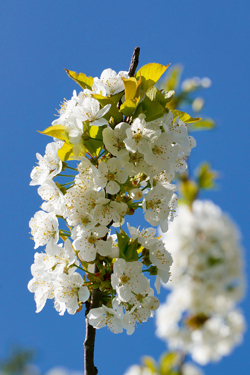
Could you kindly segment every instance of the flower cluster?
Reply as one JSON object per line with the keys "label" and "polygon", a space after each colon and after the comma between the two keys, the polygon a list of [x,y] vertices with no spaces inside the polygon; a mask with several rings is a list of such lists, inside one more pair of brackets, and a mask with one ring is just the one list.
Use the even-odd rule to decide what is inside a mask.
{"label": "flower cluster", "polygon": [[[177,203],[175,188],[171,183],[176,172],[183,172],[186,168],[186,160],[196,141],[188,135],[187,126],[181,119],[182,112],[177,116],[168,109],[167,104],[172,96],[158,90],[154,84],[168,67],[157,64],[147,64],[133,77],[129,77],[127,72],[117,73],[110,69],[105,70],[98,79],[66,71],[83,89],[78,95],[74,92],[70,100],[64,102],[59,111],[59,117],[42,133],[53,137],[55,141],[47,145],[44,157],[37,153],[38,164],[31,172],[31,185],[39,185],[38,193],[44,201],[40,209],[29,222],[36,249],[45,245],[45,252],[35,254],[35,261],[31,268],[33,278],[27,287],[34,293],[38,312],[44,307],[47,299],[53,299],[55,308],[62,315],[66,310],[71,314],[77,313],[85,302],[89,301],[91,307],[88,315],[89,323],[96,328],[108,326],[112,332],[119,333],[126,328],[128,334],[132,334],[137,323],[145,322],[160,305],[148,280],[144,275],[146,271],[156,276],[155,288],[159,293],[160,281],[167,283],[172,259],[162,241],[158,239],[154,228],[139,230],[128,225],[129,236],[122,228],[126,215],[133,215],[137,209],[143,209],[145,220],[153,226],[160,225],[162,231],[167,232],[168,222],[173,219]],[[92,308],[93,294],[98,290],[98,304]],[[77,160],[79,164],[72,166],[72,160]],[[62,184],[61,177],[67,178]]]}
{"label": "flower cluster", "polygon": [[236,303],[241,299],[244,291],[244,280],[241,249],[239,243],[239,233],[233,222],[221,212],[220,208],[209,201],[203,201],[195,200],[191,208],[186,205],[181,205],[178,212],[178,217],[170,227],[169,232],[162,237],[167,242],[174,260],[171,270],[171,282],[167,285],[171,290],[166,302],[158,311],[157,318],[157,335],[168,342],[170,348],[178,349],[191,354],[194,360],[201,364],[205,364],[211,361],[219,360],[223,356],[229,354],[234,346],[242,340],[242,334],[245,328],[244,318],[241,313],[236,307]]}

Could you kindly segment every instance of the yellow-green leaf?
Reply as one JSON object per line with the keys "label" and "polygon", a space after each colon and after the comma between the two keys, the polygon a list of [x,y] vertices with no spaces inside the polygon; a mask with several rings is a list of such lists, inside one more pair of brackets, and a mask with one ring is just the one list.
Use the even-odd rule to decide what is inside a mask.
{"label": "yellow-green leaf", "polygon": [[171,353],[172,352],[164,354],[163,354],[161,358],[160,359],[160,371],[161,375],[169,375],[170,370],[175,366],[178,359],[178,354],[173,352]]}
{"label": "yellow-green leaf", "polygon": [[66,141],[67,143],[68,139],[68,135],[67,135],[65,130],[65,126],[61,125],[54,125],[49,127],[43,131],[38,131],[39,133],[44,134],[49,136],[54,137],[60,140]]}
{"label": "yellow-green leaf", "polygon": [[203,119],[197,122],[196,123],[189,126],[189,129],[193,131],[208,130],[213,129],[216,125],[213,119],[207,118],[208,119]]}
{"label": "yellow-green leaf", "polygon": [[185,199],[191,204],[195,199],[197,195],[198,191],[198,186],[195,181],[190,180],[186,179],[188,180],[182,180],[180,183],[180,192]]}
{"label": "yellow-green leaf", "polygon": [[131,99],[127,100],[121,105],[120,110],[123,114],[124,116],[128,116],[132,115],[132,114],[135,110],[139,102],[140,98],[136,98],[138,99]]}
{"label": "yellow-green leaf", "polygon": [[144,99],[141,103],[140,103],[136,110],[135,115],[136,118],[140,113],[144,113],[146,116],[146,121],[152,121],[163,116],[163,114],[167,111],[160,103],[156,101],[151,101],[146,95]]}
{"label": "yellow-green leaf", "polygon": [[108,98],[98,94],[93,95],[93,96],[101,105],[103,107],[108,104],[111,104],[111,107],[107,114],[103,117],[105,118],[108,120],[109,120],[111,116],[112,116],[117,123],[121,122],[123,118],[116,105],[117,103],[113,101],[113,97]]}
{"label": "yellow-green leaf", "polygon": [[157,372],[158,372],[157,369],[157,365],[155,361],[152,357],[148,356],[144,356],[142,360],[143,364],[150,369],[153,374]]}
{"label": "yellow-green leaf", "polygon": [[89,130],[89,134],[91,138],[94,138],[100,141],[102,141],[102,127],[98,126],[91,126]]}
{"label": "yellow-green leaf", "polygon": [[75,72],[71,71],[67,69],[65,69],[65,70],[70,78],[71,78],[81,86],[81,88],[86,89],[87,89],[91,90],[93,85],[94,79],[93,77],[87,77],[84,73],[80,73],[78,74]]}
{"label": "yellow-green leaf", "polygon": [[170,64],[166,66],[156,63],[150,63],[140,68],[140,70],[136,73],[135,78],[139,79],[141,76],[141,89],[145,91],[150,87],[154,85],[161,77],[164,73]]}
{"label": "yellow-green leaf", "polygon": [[178,88],[179,84],[180,77],[183,69],[184,68],[180,65],[175,65],[169,72],[169,73],[166,78],[165,82],[163,82],[163,88],[168,91],[171,90],[175,90]]}
{"label": "yellow-green leaf", "polygon": [[209,163],[203,163],[198,169],[196,173],[197,177],[198,186],[202,189],[213,189],[215,185],[215,179],[218,178],[218,174],[217,172],[212,170]]}
{"label": "yellow-green leaf", "polygon": [[202,119],[200,118],[193,118],[188,114],[184,112],[177,110],[171,110],[171,111],[173,114],[174,122],[176,118],[179,117],[179,119],[186,123],[191,123],[196,122]]}
{"label": "yellow-green leaf", "polygon": [[174,91],[167,92],[158,90],[155,86],[152,86],[147,90],[146,95],[151,101],[156,101],[160,103],[164,108],[170,100],[172,100],[174,93]]}
{"label": "yellow-green leaf", "polygon": [[125,91],[125,100],[133,99],[136,97],[139,90],[138,91],[138,86],[141,86],[140,85],[140,80],[138,85],[138,82],[135,77],[132,77],[128,79],[122,78],[122,79],[124,83]]}
{"label": "yellow-green leaf", "polygon": [[87,149],[93,156],[97,156],[99,154],[103,147],[102,132],[102,127],[95,126],[91,126],[89,132],[89,139],[85,139],[84,142],[84,147],[85,145]]}
{"label": "yellow-green leaf", "polygon": [[65,161],[69,160],[71,155],[73,156],[73,146],[69,144],[68,144],[65,142],[62,147],[58,151],[58,157],[59,157],[61,161]]}

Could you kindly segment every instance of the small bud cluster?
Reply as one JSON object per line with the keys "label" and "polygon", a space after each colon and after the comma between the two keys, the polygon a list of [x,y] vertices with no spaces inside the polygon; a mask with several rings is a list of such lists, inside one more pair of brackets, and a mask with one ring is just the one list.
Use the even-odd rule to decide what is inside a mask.
{"label": "small bud cluster", "polygon": [[186,205],[181,205],[178,212],[178,216],[170,227],[169,232],[162,237],[167,242],[173,257],[173,265],[171,269],[171,280],[167,285],[171,291],[165,304],[160,307],[157,314],[157,335],[166,341],[171,349],[178,349],[192,355],[192,359],[203,365],[211,361],[215,361],[230,353],[235,345],[241,342],[243,333],[245,329],[245,323],[243,315],[236,307],[244,292],[244,279],[241,248],[239,244],[239,233],[233,222],[221,212],[220,208],[209,201],[203,201],[195,200],[190,208]]}
{"label": "small bud cluster", "polygon": [[[29,291],[34,292],[38,313],[44,306],[47,299],[52,299],[56,310],[62,315],[67,310],[70,315],[81,310],[82,304],[87,301],[91,304],[94,291],[99,290],[99,306],[91,308],[88,314],[89,323],[96,328],[107,326],[113,333],[119,333],[126,329],[128,334],[132,334],[137,323],[145,322],[159,306],[159,302],[150,286],[150,281],[144,276],[146,272],[156,276],[155,288],[159,293],[160,281],[167,282],[172,259],[162,241],[158,239],[154,228],[145,229],[141,231],[128,225],[129,237],[122,228],[126,215],[133,215],[137,209],[143,209],[145,220],[153,226],[160,225],[162,231],[167,232],[168,222],[173,219],[177,203],[175,188],[171,183],[176,172],[183,172],[186,168],[186,160],[195,144],[195,140],[188,135],[187,126],[167,108],[167,95],[157,91],[160,102],[156,100],[154,83],[158,78],[144,76],[145,66],[136,78],[129,78],[127,72],[117,73],[110,69],[104,70],[100,78],[87,77],[83,74],[74,75],[75,79],[85,89],[77,95],[75,90],[71,99],[64,102],[59,111],[59,117],[42,133],[54,137],[54,142],[48,144],[44,156],[37,154],[38,164],[31,172],[31,185],[39,185],[38,193],[44,201],[40,209],[29,222],[36,249],[41,246],[45,246],[44,252],[35,254],[35,261],[31,268],[33,278],[28,284]],[[155,64],[160,69],[164,72],[166,67]],[[130,86],[134,85],[135,89],[132,96]],[[78,164],[73,166],[73,160],[77,160]],[[158,102],[157,111],[153,111]],[[62,177],[67,179],[62,182]]]}

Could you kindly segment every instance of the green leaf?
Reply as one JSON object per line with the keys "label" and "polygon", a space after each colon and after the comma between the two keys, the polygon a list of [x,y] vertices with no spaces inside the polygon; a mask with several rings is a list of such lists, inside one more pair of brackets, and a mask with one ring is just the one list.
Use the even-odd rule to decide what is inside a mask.
{"label": "green leaf", "polygon": [[86,89],[87,89],[91,90],[93,85],[94,79],[93,77],[88,77],[83,73],[76,74],[78,73],[71,71],[67,69],[65,69],[66,72],[70,78],[71,78],[81,86],[81,88]]}
{"label": "green leaf", "polygon": [[166,113],[167,110],[158,102],[156,101],[151,101],[146,95],[144,99],[141,103],[140,103],[136,110],[135,115],[135,117],[138,117],[140,113],[144,113],[146,116],[146,121],[151,121],[155,120],[160,117],[162,117],[164,113]]}
{"label": "green leaf", "polygon": [[141,89],[145,91],[150,87],[154,85],[161,77],[164,73],[170,64],[166,66],[156,63],[150,63],[140,68],[140,70],[136,73],[135,78],[140,79],[141,77]]}
{"label": "green leaf", "polygon": [[169,375],[170,372],[175,365],[176,367],[176,364],[178,360],[178,354],[173,352],[171,353],[172,352],[164,354],[163,354],[160,359],[160,371],[161,375]]}
{"label": "green leaf", "polygon": [[170,92],[170,96],[169,93],[162,91],[158,90],[154,85],[147,90],[146,95],[151,101],[155,101],[160,103],[164,108],[168,102],[173,99],[174,92]]}
{"label": "green leaf", "polygon": [[89,140],[87,135],[85,139],[84,140],[84,144],[90,153],[94,156],[98,156],[103,147],[102,132],[102,127],[96,126],[91,126],[89,130],[89,138],[90,136]]}
{"label": "green leaf", "polygon": [[211,170],[210,164],[208,163],[203,163],[198,169],[196,172],[198,186],[202,189],[213,189],[215,185],[215,181],[218,176],[218,173],[215,171]]}
{"label": "green leaf", "polygon": [[137,250],[138,244],[138,240],[132,241],[130,244],[130,237],[121,229],[120,228],[120,233],[116,232],[117,233],[119,252],[119,258],[123,258],[124,259],[128,262],[134,261],[138,260],[138,255]]}
{"label": "green leaf", "polygon": [[65,126],[61,125],[54,125],[49,127],[43,131],[38,131],[39,133],[44,134],[49,136],[54,137],[60,140],[62,140],[68,142],[68,135],[67,135],[65,130]]}
{"label": "green leaf", "polygon": [[122,114],[119,111],[116,105],[116,103],[117,102],[113,101],[113,97],[108,98],[98,94],[93,95],[93,96],[101,105],[103,107],[106,105],[111,104],[111,107],[107,114],[103,117],[105,118],[108,120],[109,120],[111,116],[112,116],[117,123],[122,122],[123,118]]}
{"label": "green leaf", "polygon": [[209,118],[205,118],[207,119],[203,119],[197,122],[196,123],[189,126],[189,130],[194,131],[208,130],[212,129],[216,126],[215,121]]}
{"label": "green leaf", "polygon": [[124,91],[123,91],[121,92],[120,92],[114,95],[111,95],[110,98],[116,105],[124,94]]}
{"label": "green leaf", "polygon": [[128,245],[125,251],[126,260],[129,261],[137,261],[138,259],[138,254],[137,250],[138,246],[138,238]]}
{"label": "green leaf", "polygon": [[171,110],[171,111],[173,114],[174,122],[176,118],[179,117],[179,119],[186,123],[191,123],[196,122],[202,119],[200,118],[193,118],[188,114],[179,110]]}
{"label": "green leaf", "polygon": [[118,241],[119,253],[119,258],[122,258],[126,260],[126,256],[125,255],[126,249],[129,243],[130,239],[126,233],[121,229],[120,228],[120,233],[119,233],[116,231]]}

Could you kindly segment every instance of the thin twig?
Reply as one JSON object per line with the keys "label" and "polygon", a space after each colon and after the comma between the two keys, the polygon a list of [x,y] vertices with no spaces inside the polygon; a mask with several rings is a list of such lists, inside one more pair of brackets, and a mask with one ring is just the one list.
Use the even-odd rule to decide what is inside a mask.
{"label": "thin twig", "polygon": [[[96,330],[91,324],[90,326],[87,316],[88,312],[89,314],[90,309],[95,308],[99,306],[99,296],[100,292],[99,289],[93,289],[90,302],[87,301],[85,304],[86,308],[85,312],[86,330],[86,334],[84,344],[84,354],[85,370],[84,374],[87,375],[97,375],[98,371],[94,364],[94,350],[95,340]],[[95,273],[98,272],[98,268],[95,264]]]}
{"label": "thin twig", "polygon": [[139,62],[140,47],[139,49],[139,47],[135,47],[131,60],[129,69],[128,73],[129,77],[133,77],[134,75]]}

